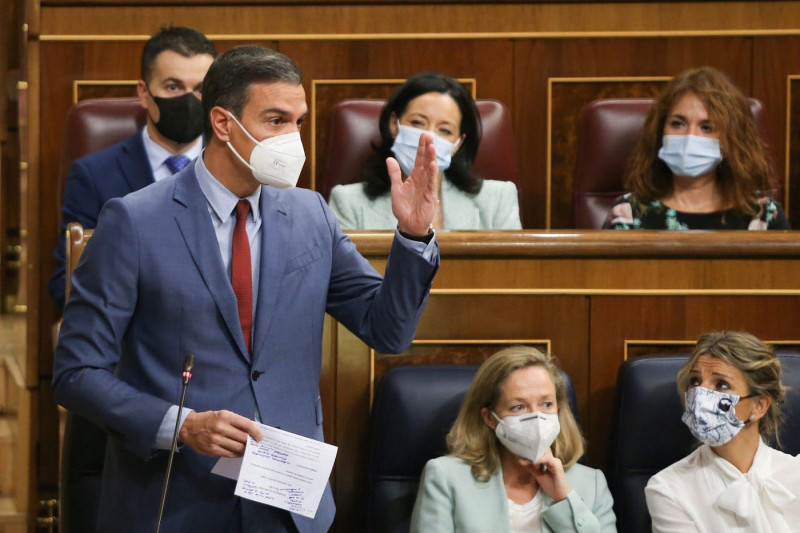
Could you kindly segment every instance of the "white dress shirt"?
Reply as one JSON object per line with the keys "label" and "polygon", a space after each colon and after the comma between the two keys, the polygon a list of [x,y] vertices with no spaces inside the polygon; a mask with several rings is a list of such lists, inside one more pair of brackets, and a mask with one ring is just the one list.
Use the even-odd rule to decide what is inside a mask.
{"label": "white dress shirt", "polygon": [[769,447],[761,440],[752,464],[748,473],[743,473],[713,452],[709,446],[703,445],[685,458],[658,473],[649,480],[645,492],[654,532],[675,533],[697,532],[710,533],[787,533],[800,531],[800,456],[794,457]]}

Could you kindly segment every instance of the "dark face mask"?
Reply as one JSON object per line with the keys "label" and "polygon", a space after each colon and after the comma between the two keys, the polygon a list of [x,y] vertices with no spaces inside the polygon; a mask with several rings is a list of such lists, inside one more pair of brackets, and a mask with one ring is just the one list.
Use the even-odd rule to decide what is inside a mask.
{"label": "dark face mask", "polygon": [[201,101],[192,93],[187,93],[181,96],[168,98],[157,97],[150,93],[159,110],[160,119],[155,126],[161,135],[172,141],[183,144],[193,141],[202,133],[203,125],[203,113]]}

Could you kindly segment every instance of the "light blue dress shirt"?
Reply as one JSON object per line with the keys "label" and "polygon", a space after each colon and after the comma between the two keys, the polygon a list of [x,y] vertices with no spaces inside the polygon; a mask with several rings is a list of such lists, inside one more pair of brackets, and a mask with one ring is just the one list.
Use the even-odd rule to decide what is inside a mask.
{"label": "light blue dress shirt", "polygon": [[[143,143],[153,174],[154,181],[158,181],[173,174],[166,164],[166,159],[175,154],[171,153],[163,147],[156,143],[150,136],[146,127],[143,127],[141,132]],[[184,155],[191,160],[195,160],[202,153],[203,147],[202,137],[198,137],[189,149],[181,155]]]}
{"label": "light blue dress shirt", "polygon": [[[201,189],[208,202],[208,209],[217,238],[223,263],[230,279],[230,268],[233,233],[236,224],[235,207],[240,199],[217,180],[209,171],[205,165],[202,157],[197,157],[194,162],[194,171]],[[258,187],[255,192],[245,198],[252,205],[247,221],[246,230],[250,244],[253,294],[253,316],[255,318],[260,271],[262,219],[259,206],[262,187]],[[156,449],[170,449],[179,406],[173,405],[167,411],[156,436],[155,445]],[[435,237],[428,243],[406,239],[396,229],[395,238],[403,245],[430,261],[435,249]],[[192,409],[185,407],[181,412],[181,427]]]}

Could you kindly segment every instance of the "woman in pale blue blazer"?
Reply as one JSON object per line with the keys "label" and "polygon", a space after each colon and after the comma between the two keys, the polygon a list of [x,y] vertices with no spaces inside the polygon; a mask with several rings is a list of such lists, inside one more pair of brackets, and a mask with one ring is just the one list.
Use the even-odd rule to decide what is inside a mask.
{"label": "woman in pale blue blazer", "polygon": [[362,182],[335,186],[331,191],[329,203],[343,229],[394,229],[398,223],[391,210],[390,183],[385,162],[388,157],[396,158],[405,177],[413,168],[420,133],[426,131],[433,134],[440,172],[438,189],[439,209],[432,224],[435,229],[521,229],[517,189],[513,182],[482,179],[471,172],[481,137],[480,116],[470,94],[455,80],[437,72],[426,72],[410,77],[387,101],[378,120],[382,142],[368,162]]}
{"label": "woman in pale blue blazer", "polygon": [[464,532],[485,533],[560,532],[616,532],[616,519],[612,508],[613,500],[602,472],[576,463],[583,452],[583,438],[569,407],[564,383],[553,359],[533,348],[521,346],[504,349],[486,360],[479,370],[463,402],[457,418],[447,437],[449,455],[429,461],[424,469],[412,517],[411,533]]}

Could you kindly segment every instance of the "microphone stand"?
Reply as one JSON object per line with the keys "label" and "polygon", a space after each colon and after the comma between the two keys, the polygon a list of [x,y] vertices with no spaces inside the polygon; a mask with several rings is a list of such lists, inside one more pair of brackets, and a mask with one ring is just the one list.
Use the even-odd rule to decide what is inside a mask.
{"label": "microphone stand", "polygon": [[163,515],[168,487],[174,456],[177,446],[177,442],[180,426],[181,415],[184,403],[186,390],[190,379],[191,379],[194,362],[194,355],[188,354],[185,359],[183,367],[182,378],[182,387],[177,416],[168,461],[164,483],[162,490],[161,498],[156,528],[156,533],[159,533]]}

